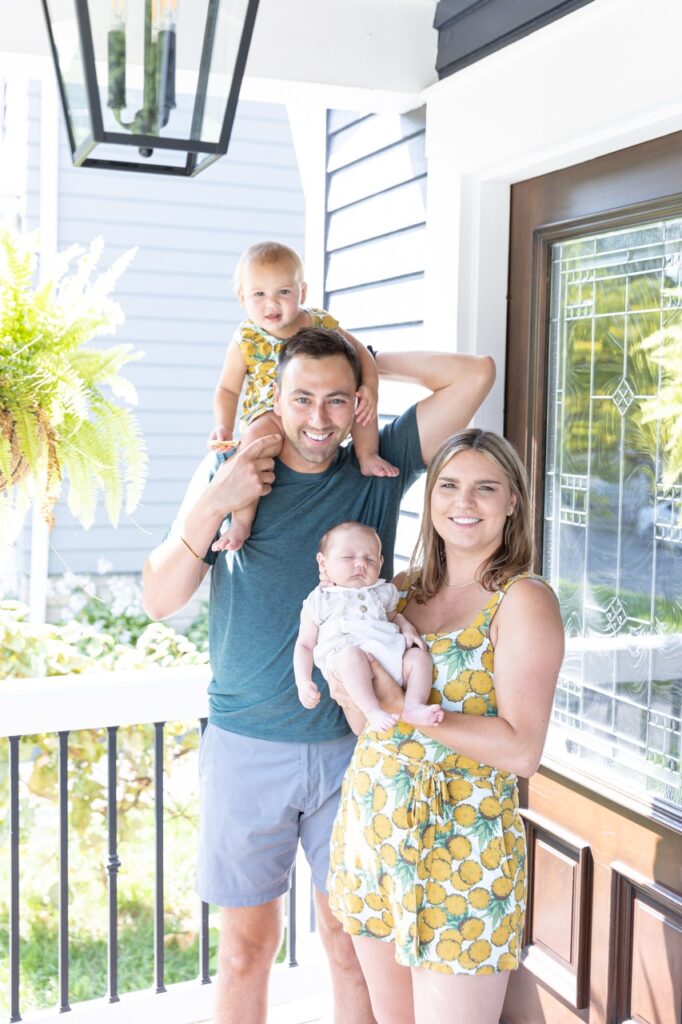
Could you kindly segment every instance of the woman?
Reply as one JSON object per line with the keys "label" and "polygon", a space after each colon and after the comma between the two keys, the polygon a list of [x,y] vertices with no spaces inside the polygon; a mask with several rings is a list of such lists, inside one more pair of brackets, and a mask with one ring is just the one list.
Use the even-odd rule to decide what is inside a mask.
{"label": "woman", "polygon": [[[563,651],[563,630],[557,602],[549,586],[530,573],[533,551],[528,493],[523,466],[511,445],[498,435],[471,428],[448,439],[433,459],[427,474],[423,521],[411,572],[395,580],[403,599],[400,609],[426,639],[434,661],[434,684],[430,701],[440,703],[446,715],[439,725],[417,729],[402,722],[388,732],[363,731],[347,773],[332,840],[332,857],[328,887],[332,911],[351,935],[366,978],[377,1024],[498,1024],[510,971],[518,968],[525,909],[525,836],[518,810],[517,776],[531,776],[540,761]],[[403,692],[375,667],[386,710],[400,714]]]}

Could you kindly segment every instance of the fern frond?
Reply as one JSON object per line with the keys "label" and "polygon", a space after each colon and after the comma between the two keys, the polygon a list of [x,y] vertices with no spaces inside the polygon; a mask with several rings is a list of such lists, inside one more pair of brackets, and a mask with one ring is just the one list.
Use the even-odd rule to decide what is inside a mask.
{"label": "fern frond", "polygon": [[13,409],[13,415],[17,440],[20,449],[32,469],[34,475],[41,471],[46,453],[43,432],[35,411],[30,409],[22,408]]}
{"label": "fern frond", "polygon": [[87,530],[94,522],[100,477],[99,447],[95,429],[87,419],[71,431],[68,442],[64,443],[61,450],[61,459],[63,470],[69,481],[67,503],[71,512]]}

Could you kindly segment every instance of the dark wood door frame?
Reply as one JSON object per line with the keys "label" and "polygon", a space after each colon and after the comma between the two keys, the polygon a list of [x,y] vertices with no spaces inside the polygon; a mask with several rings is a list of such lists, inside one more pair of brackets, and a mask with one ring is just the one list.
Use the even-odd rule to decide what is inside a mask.
{"label": "dark wood door frame", "polygon": [[[524,966],[510,981],[503,1018],[508,1024],[587,1024],[618,1024],[631,1018],[656,1024],[682,1024],[682,894],[679,868],[682,855],[682,812],[664,800],[625,792],[607,779],[597,780],[590,770],[548,758],[535,777],[521,787],[529,846],[528,869],[529,902],[526,923]],[[505,405],[505,433],[515,445],[528,469],[535,508],[538,551],[542,551],[542,536],[547,414],[551,246],[561,240],[682,216],[682,131],[512,186]]]}

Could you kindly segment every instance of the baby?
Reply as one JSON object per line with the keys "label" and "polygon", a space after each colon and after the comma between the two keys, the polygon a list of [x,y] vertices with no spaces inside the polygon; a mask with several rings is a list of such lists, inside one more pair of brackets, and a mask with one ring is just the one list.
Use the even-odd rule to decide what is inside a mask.
{"label": "baby", "polygon": [[[232,440],[241,390],[246,378],[246,388],[242,408],[241,440],[246,444],[263,435],[282,432],[280,418],[273,412],[273,390],[279,353],[286,341],[304,327],[338,328],[337,321],[323,310],[304,308],[307,287],[304,280],[301,260],[293,250],[278,242],[263,242],[250,247],[240,257],[235,273],[237,298],[249,316],[240,325],[228,346],[220,378],[214,394],[214,410],[215,426],[209,438],[209,446],[218,449],[227,447]],[[378,376],[373,358],[364,346],[345,332],[339,331],[356,348],[360,362],[362,379],[357,395],[356,419],[351,433],[362,473],[367,476],[395,476],[399,471],[379,456],[377,408]],[[257,507],[256,503],[233,514],[229,528],[213,546],[214,550],[238,550],[249,536]]]}
{"label": "baby", "polygon": [[316,587],[303,603],[300,627],[294,655],[294,669],[299,698],[305,707],[314,708],[320,700],[319,689],[311,678],[313,662],[319,667],[326,679],[333,673],[376,731],[391,729],[398,717],[382,710],[372,685],[372,669],[366,653],[372,654],[396,680],[404,682],[406,692],[402,720],[415,725],[436,725],[444,718],[440,706],[426,704],[432,685],[433,662],[424,642],[410,622],[397,612],[398,592],[394,585],[379,578],[382,561],[380,538],[374,529],[356,522],[345,522],[331,529],[322,537],[317,558],[321,576],[329,581]]}

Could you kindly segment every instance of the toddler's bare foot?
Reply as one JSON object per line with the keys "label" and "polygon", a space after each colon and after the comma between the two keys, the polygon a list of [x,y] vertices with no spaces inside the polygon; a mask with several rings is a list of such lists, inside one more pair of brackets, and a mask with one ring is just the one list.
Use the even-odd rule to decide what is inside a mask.
{"label": "toddler's bare foot", "polygon": [[439,724],[444,719],[444,713],[442,709],[439,705],[434,705],[414,704],[409,706],[405,704],[401,718],[407,723],[415,725],[423,725],[430,726]]}
{"label": "toddler's bare foot", "polygon": [[219,539],[212,544],[212,551],[219,551],[228,550],[231,551],[238,551],[243,545],[250,535],[250,529],[246,526],[240,523],[232,522],[228,529],[223,533]]}
{"label": "toddler's bare foot", "polygon": [[368,713],[367,717],[369,722],[373,729],[379,732],[384,732],[392,729],[398,720],[397,716],[389,713],[378,708]]}
{"label": "toddler's bare foot", "polygon": [[395,467],[382,458],[376,452],[359,458],[361,473],[366,476],[385,477],[395,477],[399,475],[399,469]]}

